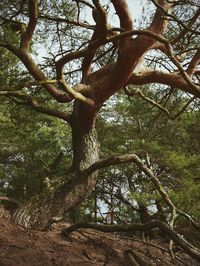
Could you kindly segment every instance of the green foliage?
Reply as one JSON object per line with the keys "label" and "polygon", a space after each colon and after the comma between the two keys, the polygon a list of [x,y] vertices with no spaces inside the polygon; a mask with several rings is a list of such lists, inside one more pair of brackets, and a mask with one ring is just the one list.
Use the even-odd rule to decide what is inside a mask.
{"label": "green foliage", "polygon": [[[167,116],[155,107],[153,107],[148,103],[137,97],[131,98],[131,101],[121,93],[117,98],[112,100],[108,106],[104,107],[98,122],[98,127],[100,139],[103,147],[103,155],[110,154],[136,153],[146,161],[146,153],[150,157],[151,165],[155,174],[157,174],[164,187],[169,193],[172,200],[179,209],[185,211],[199,219],[200,200],[199,189],[200,184],[199,181],[200,171],[199,140],[198,136],[200,128],[199,125],[199,112],[196,108],[198,101],[187,110],[174,120],[170,120]],[[160,197],[153,186],[149,186],[150,179],[139,172],[141,171],[133,166],[127,165],[124,167],[118,167],[118,173],[116,170],[116,175],[121,176],[121,181],[124,185],[122,191],[127,199],[134,204],[139,202],[144,204],[149,207],[149,211],[155,212],[155,200],[160,199]],[[171,98],[167,103],[166,107],[173,114],[179,113],[187,100],[185,96],[179,95],[175,91]],[[161,94],[156,90],[149,87],[144,87],[143,91],[149,97],[157,102],[161,101]],[[134,185],[131,193],[127,194],[130,189],[126,179],[130,175]],[[107,170],[109,176],[112,170]],[[131,216],[132,209],[128,208]],[[119,185],[118,180],[114,184]]]}
{"label": "green foliage", "polygon": [[66,146],[66,142],[70,141],[70,132],[63,122],[37,113],[33,113],[23,107],[17,108],[14,106],[6,106],[2,104],[3,115],[0,118],[2,123],[1,124],[0,138],[1,140],[0,145],[1,149],[0,156],[1,160],[0,169],[1,178],[3,183],[1,188],[2,192],[6,190],[7,194],[19,200],[27,199],[36,194],[40,193],[43,183],[43,179],[47,175],[49,175],[45,166],[51,165],[61,150],[64,154],[64,158],[59,166],[59,169],[53,169],[59,172],[51,173],[49,174],[54,178],[65,170],[70,161],[71,153],[70,148]]}
{"label": "green foliage", "polygon": [[15,83],[16,77],[19,71],[19,69],[17,65],[18,61],[16,58],[7,51],[4,49],[0,47],[0,61],[5,63],[1,64],[0,65],[0,86],[1,86],[5,87],[6,85],[8,86],[14,83]]}
{"label": "green foliage", "polygon": [[199,203],[200,195],[200,184],[199,179],[194,180],[192,179],[186,178],[182,178],[178,185],[177,186],[174,190],[170,190],[169,194],[174,203],[177,207],[179,209],[185,212],[190,214],[191,216],[197,218],[195,219],[199,220],[200,214],[200,201]]}

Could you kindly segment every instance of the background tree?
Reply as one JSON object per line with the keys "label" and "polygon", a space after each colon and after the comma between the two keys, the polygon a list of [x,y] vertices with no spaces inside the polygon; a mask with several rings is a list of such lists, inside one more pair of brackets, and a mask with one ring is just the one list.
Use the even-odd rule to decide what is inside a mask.
{"label": "background tree", "polygon": [[[180,113],[195,99],[200,97],[199,77],[199,71],[198,67],[200,56],[198,45],[199,37],[198,25],[199,9],[197,4],[191,2],[155,0],[150,1],[155,6],[154,13],[149,15],[150,21],[146,30],[133,28],[132,18],[128,9],[127,1],[123,0],[115,1],[108,1],[109,7],[112,7],[119,20],[119,27],[114,27],[108,23],[108,16],[111,12],[99,0],[88,1],[59,1],[55,3],[50,1],[27,0],[29,1],[3,1],[1,5],[1,17],[0,47],[16,57],[22,75],[11,83],[2,82],[0,95],[10,103],[31,108],[38,112],[58,118],[65,122],[70,126],[72,134],[72,146],[73,158],[70,167],[62,177],[57,177],[48,184],[47,189],[34,198],[23,205],[17,210],[14,217],[16,222],[28,227],[44,228],[53,216],[72,209],[90,195],[97,181],[98,169],[114,164],[135,162],[143,173],[146,168],[141,160],[135,155],[105,159],[99,162],[99,143],[97,139],[96,126],[97,117],[104,103],[123,88],[125,92],[130,98],[135,95],[140,97],[166,113],[168,117],[173,118],[173,114],[167,109],[169,100],[174,92],[178,93],[174,105],[180,107]],[[83,16],[85,10],[93,15],[94,25],[84,21]],[[158,93],[154,101],[145,94],[146,89],[148,93],[149,88]],[[133,113],[139,126],[139,134],[143,134],[143,127],[139,118]],[[141,87],[145,84],[162,84],[162,87]],[[155,167],[149,164],[148,167],[156,171],[160,169],[155,161]],[[141,85],[140,89],[134,90],[127,85]],[[37,49],[43,49],[43,60],[39,59],[42,55],[36,53]],[[184,99],[178,101],[180,92],[184,92]],[[39,119],[33,115],[33,120],[36,125]],[[162,171],[165,175],[170,178],[166,168]],[[116,124],[119,130],[120,123]],[[151,142],[150,149],[154,148]],[[142,137],[139,145],[143,143]],[[141,152],[142,156],[147,153]]]}

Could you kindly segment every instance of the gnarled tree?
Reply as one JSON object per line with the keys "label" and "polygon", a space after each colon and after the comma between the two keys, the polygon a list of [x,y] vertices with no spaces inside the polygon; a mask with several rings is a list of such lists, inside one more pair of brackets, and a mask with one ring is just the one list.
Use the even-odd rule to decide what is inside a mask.
{"label": "gnarled tree", "polygon": [[[100,0],[84,1],[80,0],[72,1],[58,1],[52,5],[51,1],[21,0],[2,3],[0,18],[1,22],[0,46],[16,56],[27,72],[26,79],[13,84],[1,84],[0,91],[0,96],[7,97],[19,105],[24,105],[34,110],[63,120],[71,127],[73,155],[72,164],[66,175],[57,181],[57,185],[48,187],[42,194],[18,208],[14,216],[15,221],[24,226],[42,229],[48,224],[52,217],[75,207],[90,194],[96,182],[98,174],[97,170],[112,163],[135,162],[133,158],[129,160],[113,159],[99,162],[99,145],[96,130],[96,119],[104,103],[113,95],[128,85],[141,85],[154,83],[163,84],[165,89],[177,88],[196,98],[200,98],[199,73],[200,50],[197,46],[199,33],[197,29],[200,12],[198,5],[190,2],[159,0],[150,0],[151,4],[154,4],[155,10],[150,23],[146,29],[136,29],[132,21],[132,17],[126,0],[108,0],[109,7],[114,10],[119,20],[119,27],[112,27],[108,22],[109,12]],[[44,42],[44,35],[48,44],[52,42],[52,49],[47,58],[47,51],[39,53],[39,56],[45,55],[47,59],[43,65],[34,54],[33,57],[34,46],[40,37]],[[57,102],[60,109],[52,109],[40,103],[40,94],[36,92],[35,88],[39,88],[39,92],[48,95],[48,100]],[[156,57],[161,58],[164,66],[158,68],[156,62],[154,68],[147,67],[149,61],[147,55],[152,53]],[[132,92],[126,89],[126,93],[130,96],[137,94],[164,111],[169,115],[168,111],[158,103],[153,102],[139,90]],[[92,14],[94,25],[84,22],[81,15],[86,9],[87,14]],[[185,11],[186,16],[179,17],[180,5]],[[67,106],[74,106],[66,113]],[[73,73],[79,73],[73,76],[73,83],[70,78]],[[170,68],[164,67],[170,64]],[[73,84],[77,79],[81,80]]]}

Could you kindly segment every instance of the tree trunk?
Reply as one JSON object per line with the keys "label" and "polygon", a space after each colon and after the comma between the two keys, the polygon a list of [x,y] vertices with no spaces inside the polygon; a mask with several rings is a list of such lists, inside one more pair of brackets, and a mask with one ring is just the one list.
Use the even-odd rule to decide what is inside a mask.
{"label": "tree trunk", "polygon": [[91,192],[96,183],[97,177],[97,172],[95,172],[89,176],[81,175],[81,171],[88,167],[95,162],[99,160],[99,145],[95,128],[96,113],[93,109],[79,102],[75,102],[71,120],[72,132],[73,160],[70,173],[65,177],[54,187],[49,188],[40,195],[32,199],[15,211],[14,220],[17,224],[19,224],[25,227],[31,228],[44,229],[50,222],[52,218],[63,213],[71,210],[79,204],[90,195]]}

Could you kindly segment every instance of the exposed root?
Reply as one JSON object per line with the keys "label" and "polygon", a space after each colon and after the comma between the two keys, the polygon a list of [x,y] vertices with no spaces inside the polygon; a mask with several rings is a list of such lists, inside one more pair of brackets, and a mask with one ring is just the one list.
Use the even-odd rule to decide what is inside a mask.
{"label": "exposed root", "polygon": [[183,238],[176,233],[170,226],[165,223],[161,221],[153,221],[146,224],[142,224],[122,225],[101,225],[97,224],[79,223],[73,225],[69,227],[62,230],[62,232],[66,237],[70,233],[80,228],[88,228],[104,232],[132,232],[148,230],[156,228],[159,228],[163,234],[164,234],[171,239],[178,245],[190,256],[194,259],[199,262],[200,260],[200,252],[196,247],[192,245]]}

